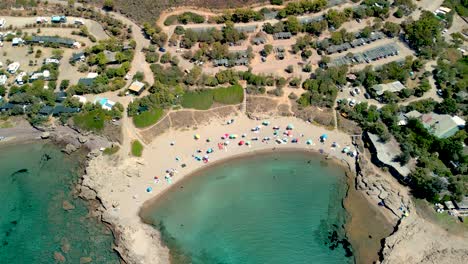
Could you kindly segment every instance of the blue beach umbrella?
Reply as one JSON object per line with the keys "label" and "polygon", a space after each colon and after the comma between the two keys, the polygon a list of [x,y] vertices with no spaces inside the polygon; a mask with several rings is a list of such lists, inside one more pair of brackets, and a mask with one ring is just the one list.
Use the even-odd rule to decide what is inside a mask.
{"label": "blue beach umbrella", "polygon": [[152,191],[152,187],[149,187],[145,190],[149,193],[153,192]]}
{"label": "blue beach umbrella", "polygon": [[321,140],[324,141],[328,138],[328,135],[326,134],[322,134],[320,137]]}

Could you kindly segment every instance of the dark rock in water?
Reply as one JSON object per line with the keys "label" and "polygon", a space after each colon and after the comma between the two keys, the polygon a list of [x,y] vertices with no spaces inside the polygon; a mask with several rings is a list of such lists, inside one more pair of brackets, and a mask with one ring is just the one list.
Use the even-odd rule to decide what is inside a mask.
{"label": "dark rock in water", "polygon": [[90,257],[81,257],[80,260],[80,264],[84,264],[93,262],[92,261],[92,258]]}
{"label": "dark rock in water", "polygon": [[18,223],[18,221],[16,220],[9,222],[14,225],[17,225]]}
{"label": "dark rock in water", "polygon": [[63,201],[62,205],[63,209],[67,211],[75,209],[75,206],[68,201],[66,200],[64,201]]}
{"label": "dark rock in water", "polygon": [[44,154],[41,159],[44,161],[48,161],[49,160],[53,158],[49,155],[47,154],[46,154]]}
{"label": "dark rock in water", "polygon": [[7,241],[3,241],[2,245],[5,246],[9,245],[8,244],[8,242]]}
{"label": "dark rock in water", "polygon": [[66,259],[65,258],[60,252],[54,252],[54,258],[56,261],[61,263],[65,262]]}
{"label": "dark rock in water", "polygon": [[20,175],[21,174],[28,173],[28,169],[21,169],[11,174],[12,179],[13,177],[13,182],[16,181],[16,176]]}
{"label": "dark rock in water", "polygon": [[23,173],[27,173],[28,171],[28,169],[21,169],[17,171],[12,174],[13,175]]}

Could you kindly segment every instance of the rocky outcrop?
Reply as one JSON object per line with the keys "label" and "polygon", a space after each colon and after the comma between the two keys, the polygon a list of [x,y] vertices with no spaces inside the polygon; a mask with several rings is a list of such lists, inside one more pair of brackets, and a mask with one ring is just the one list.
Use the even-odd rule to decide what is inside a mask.
{"label": "rocky outcrop", "polygon": [[461,234],[459,235],[452,234],[419,216],[415,213],[403,219],[398,227],[398,231],[386,238],[382,252],[382,264],[405,264],[418,263],[457,264],[466,263],[468,255],[468,239]]}
{"label": "rocky outcrop", "polygon": [[[151,226],[143,223],[138,215],[138,210],[135,210],[135,217],[124,217],[120,212],[120,205],[113,195],[120,195],[119,187],[113,184],[113,180],[117,178],[120,183],[126,179],[130,180],[136,178],[140,177],[139,170],[133,166],[126,166],[125,162],[115,157],[113,161],[110,157],[100,155],[89,160],[86,172],[78,189],[79,196],[88,200],[98,200],[101,206],[96,210],[102,221],[108,224],[112,229],[115,237],[114,244],[114,249],[126,263],[131,264],[147,263],[158,264],[164,264],[169,263],[169,250],[162,244],[159,232]],[[136,197],[128,197],[124,202],[135,203]]]}

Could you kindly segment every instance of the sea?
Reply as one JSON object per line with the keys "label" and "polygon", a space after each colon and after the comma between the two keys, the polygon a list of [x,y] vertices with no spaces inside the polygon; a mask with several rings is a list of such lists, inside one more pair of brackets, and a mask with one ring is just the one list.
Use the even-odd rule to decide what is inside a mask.
{"label": "sea", "polygon": [[352,248],[348,241],[344,227],[348,215],[342,204],[348,188],[344,169],[334,164],[324,161],[320,156],[309,153],[291,152],[275,152],[270,154],[255,155],[234,159],[214,165],[195,174],[174,185],[171,189],[145,207],[140,213],[143,220],[161,231],[163,242],[169,247],[171,255],[171,263],[218,264],[258,264],[262,263],[277,264],[309,264],[313,263],[328,264],[354,263],[355,259]]}
{"label": "sea", "polygon": [[79,178],[80,164],[80,156],[68,156],[62,153],[57,146],[45,143],[31,143],[21,145],[1,146],[0,154],[0,263],[16,264],[33,263],[119,263],[118,255],[112,250],[113,236],[110,229],[94,218],[89,216],[87,203],[74,195],[73,190]]}

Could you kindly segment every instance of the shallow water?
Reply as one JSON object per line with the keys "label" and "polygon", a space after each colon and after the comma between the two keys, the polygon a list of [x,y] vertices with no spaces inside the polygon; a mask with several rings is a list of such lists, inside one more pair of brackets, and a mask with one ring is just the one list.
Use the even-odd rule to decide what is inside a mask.
{"label": "shallow water", "polygon": [[[94,263],[120,263],[117,254],[111,250],[113,237],[109,229],[95,219],[87,218],[88,211],[85,202],[79,199],[74,199],[71,194],[73,184],[78,178],[78,164],[77,157],[71,158],[61,153],[56,146],[33,143],[25,145],[2,147],[0,151],[0,196],[3,200],[0,204],[0,263],[18,264],[29,263],[55,263],[54,255],[57,251],[65,257],[65,263],[80,263],[80,257],[91,258]],[[63,210],[63,201],[69,201],[75,208],[69,211]]]}
{"label": "shallow water", "polygon": [[187,179],[142,212],[143,219],[162,231],[164,241],[170,248],[174,263],[192,263],[199,264],[223,263],[242,264],[275,263],[281,264],[288,263],[352,263],[355,258],[348,256],[342,244],[347,246],[343,229],[346,213],[341,204],[346,192],[346,182],[343,170],[334,166],[325,166],[317,156],[287,152],[267,154],[257,157],[249,157],[214,166]]}

